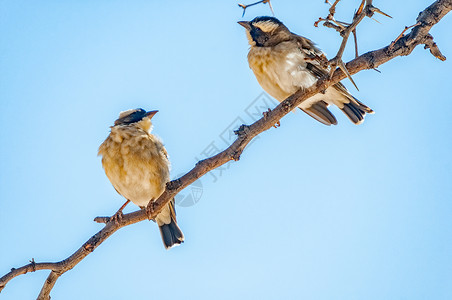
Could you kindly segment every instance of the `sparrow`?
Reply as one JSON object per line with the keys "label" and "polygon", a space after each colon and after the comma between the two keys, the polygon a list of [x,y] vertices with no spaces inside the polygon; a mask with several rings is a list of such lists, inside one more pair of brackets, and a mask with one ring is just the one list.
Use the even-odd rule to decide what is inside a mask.
{"label": "sparrow", "polygon": [[[147,207],[150,201],[154,201],[164,192],[166,184],[169,180],[169,172],[170,164],[167,152],[159,138],[150,133],[152,129],[151,119],[159,111],[155,110],[147,112],[139,108],[121,112],[118,119],[114,122],[109,135],[99,147],[98,155],[102,157],[102,165],[108,178],[118,193],[127,199],[123,206],[119,209],[114,218],[122,217],[122,210],[130,201],[143,209]],[[166,249],[184,242],[184,236],[177,224],[173,198],[155,218],[155,222],[158,224],[163,242]]]}
{"label": "sparrow", "polygon": [[[246,33],[250,48],[248,55],[248,63],[261,87],[274,98],[281,102],[301,88],[307,88],[316,82],[319,78],[329,74],[326,56],[311,40],[293,33],[280,21],[273,17],[257,17],[250,21],[243,21],[237,22],[246,29]],[[303,111],[318,121],[326,125],[337,125],[337,120],[327,107],[331,105],[335,105],[340,108],[355,125],[363,122],[366,114],[374,111],[351,95],[342,83],[338,83],[307,99],[298,106]]]}

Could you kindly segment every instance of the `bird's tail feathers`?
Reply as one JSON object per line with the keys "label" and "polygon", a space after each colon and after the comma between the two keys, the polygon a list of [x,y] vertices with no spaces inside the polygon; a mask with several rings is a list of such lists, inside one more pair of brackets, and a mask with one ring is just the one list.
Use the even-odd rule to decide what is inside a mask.
{"label": "bird's tail feathers", "polygon": [[331,125],[337,125],[337,121],[335,117],[328,109],[328,104],[324,101],[320,101],[311,105],[310,107],[302,109],[303,111],[315,119],[323,124],[330,126]]}
{"label": "bird's tail feathers", "polygon": [[373,114],[374,112],[373,110],[355,98],[351,99],[349,103],[344,103],[344,107],[341,109],[351,121],[355,124],[361,124],[364,120],[366,113]]}
{"label": "bird's tail feathers", "polygon": [[159,227],[162,239],[163,242],[166,249],[170,249],[172,247],[176,245],[180,245],[184,240],[184,236],[181,230],[178,226],[174,218],[171,218],[171,222],[168,224],[164,224],[160,226]]}

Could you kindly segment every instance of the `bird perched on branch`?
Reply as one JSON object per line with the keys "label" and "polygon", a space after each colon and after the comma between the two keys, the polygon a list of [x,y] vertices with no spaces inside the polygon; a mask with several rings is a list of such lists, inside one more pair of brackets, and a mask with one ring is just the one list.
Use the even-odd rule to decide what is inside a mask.
{"label": "bird perched on branch", "polygon": [[[167,152],[162,143],[158,138],[150,133],[152,129],[151,118],[159,111],[146,111],[140,108],[125,111],[120,113],[119,117],[111,128],[111,132],[104,142],[99,147],[98,155],[102,155],[102,164],[106,174],[116,191],[127,199],[126,203],[120,208],[113,218],[117,220],[122,217],[122,210],[130,201],[142,208],[147,208],[150,201],[154,201],[164,192],[166,184],[169,180],[169,162]],[[181,244],[184,240],[184,236],[177,224],[174,203],[173,198],[154,219],[158,225],[165,248],[168,249],[175,245]]]}
{"label": "bird perched on branch", "polygon": [[[245,27],[248,40],[251,47],[248,54],[249,65],[262,88],[272,96],[281,102],[301,88],[307,88],[316,82],[318,78],[328,74],[327,60],[323,52],[310,40],[293,33],[277,18],[263,16],[265,17],[257,17],[251,21],[242,21],[238,22],[241,26]],[[373,113],[373,111],[350,94],[343,84],[337,83],[324,91],[309,98],[300,104],[299,108],[318,121],[326,125],[338,124],[335,116],[328,110],[328,106],[333,104],[340,108],[354,124],[362,124],[366,113]]]}

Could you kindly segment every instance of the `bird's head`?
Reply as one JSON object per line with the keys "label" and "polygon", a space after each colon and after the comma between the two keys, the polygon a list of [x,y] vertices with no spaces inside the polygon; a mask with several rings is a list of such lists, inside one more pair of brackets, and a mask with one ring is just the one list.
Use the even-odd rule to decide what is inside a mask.
{"label": "bird's head", "polygon": [[149,131],[152,125],[151,120],[154,115],[158,112],[158,110],[150,111],[146,112],[144,109],[139,108],[135,109],[131,109],[126,111],[121,112],[117,120],[115,121],[114,126],[136,124],[145,131]]}
{"label": "bird's head", "polygon": [[291,34],[289,30],[282,22],[277,19],[273,17],[264,16],[262,17],[257,17],[250,21],[243,21],[237,22],[246,29],[247,37],[250,45],[260,47],[269,47],[274,46],[284,41],[290,40]]}

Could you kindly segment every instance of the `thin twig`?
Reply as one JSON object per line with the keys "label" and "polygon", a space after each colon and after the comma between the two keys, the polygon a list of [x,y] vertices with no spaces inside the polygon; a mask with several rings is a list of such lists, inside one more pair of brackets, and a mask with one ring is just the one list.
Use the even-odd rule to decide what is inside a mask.
{"label": "thin twig", "polygon": [[243,9],[243,12],[242,17],[244,16],[247,8],[261,3],[265,4],[268,3],[273,16],[274,16],[274,13],[270,0],[262,0],[251,4],[245,5],[243,4],[239,4],[237,5]]}
{"label": "thin twig", "polygon": [[331,4],[331,6],[329,10],[329,14],[327,18],[328,20],[330,16],[331,18],[334,17],[336,6],[339,2],[341,0],[337,0],[332,4],[329,2],[326,3]]}
{"label": "thin twig", "polygon": [[346,29],[341,32],[341,35],[343,38],[341,45],[335,57],[329,61],[330,66],[331,68],[330,73],[330,77],[338,65],[344,72],[355,87],[358,91],[358,87],[350,75],[343,63],[342,58],[348,39],[349,35],[364,18],[366,15],[363,8],[365,0],[362,1],[354,17],[353,21]]}
{"label": "thin twig", "polygon": [[410,29],[416,26],[420,25],[420,24],[418,21],[416,24],[409,26],[405,26],[404,30],[403,30],[397,38],[389,45],[389,49],[392,49],[397,41],[403,37],[405,32]]}
{"label": "thin twig", "polygon": [[330,28],[332,28],[339,32],[342,32],[344,28],[345,27],[338,26],[334,24],[329,21],[327,21],[323,23],[323,26]]}
{"label": "thin twig", "polygon": [[[323,21],[323,25],[326,27],[332,28],[339,32],[343,39],[338,51],[335,57],[329,61],[330,71],[330,77],[336,69],[337,67],[341,68],[358,91],[359,89],[347,70],[343,61],[342,58],[350,33],[353,33],[355,44],[355,57],[358,57],[358,47],[357,42],[356,27],[366,16],[371,17],[376,12],[391,17],[372,5],[373,0],[362,0],[357,10],[354,15],[352,23],[348,24],[334,19],[335,10],[339,0],[336,0],[330,7],[328,16],[325,18],[320,18],[313,24],[318,28],[318,24]],[[328,0],[325,2],[331,4]]]}

